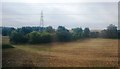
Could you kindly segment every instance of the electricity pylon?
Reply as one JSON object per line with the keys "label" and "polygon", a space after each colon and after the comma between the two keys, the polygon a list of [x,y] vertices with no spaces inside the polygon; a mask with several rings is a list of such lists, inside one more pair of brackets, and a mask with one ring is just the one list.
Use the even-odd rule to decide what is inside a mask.
{"label": "electricity pylon", "polygon": [[41,11],[40,18],[40,24],[39,31],[43,31],[44,23],[43,15],[43,11]]}

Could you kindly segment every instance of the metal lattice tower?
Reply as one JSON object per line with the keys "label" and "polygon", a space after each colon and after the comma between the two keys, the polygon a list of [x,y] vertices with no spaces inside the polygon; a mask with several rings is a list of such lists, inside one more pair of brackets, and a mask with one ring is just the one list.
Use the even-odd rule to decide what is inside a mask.
{"label": "metal lattice tower", "polygon": [[41,11],[40,20],[40,26],[39,31],[43,31],[42,30],[44,26],[44,22],[43,15],[43,11]]}

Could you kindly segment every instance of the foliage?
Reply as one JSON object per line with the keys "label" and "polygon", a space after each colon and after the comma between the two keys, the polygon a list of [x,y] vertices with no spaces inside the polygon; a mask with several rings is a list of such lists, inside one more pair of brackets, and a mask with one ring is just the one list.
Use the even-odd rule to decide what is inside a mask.
{"label": "foliage", "polygon": [[54,33],[56,31],[51,27],[53,26],[49,26],[45,28],[45,31],[50,33]]}
{"label": "foliage", "polygon": [[2,44],[2,49],[14,48],[12,45],[6,44]]}
{"label": "foliage", "polygon": [[120,30],[118,30],[118,39],[120,39]]}
{"label": "foliage", "polygon": [[117,32],[117,27],[115,25],[111,24],[107,27],[107,34],[108,38],[117,38],[118,33]]}
{"label": "foliage", "polygon": [[99,32],[90,32],[90,37],[95,38],[99,37]]}
{"label": "foliage", "polygon": [[10,42],[17,44],[21,43],[25,43],[29,40],[26,38],[27,37],[22,34],[15,31],[12,31],[11,35],[10,36]]}
{"label": "foliage", "polygon": [[83,36],[85,37],[83,38],[88,38],[90,36],[90,32],[89,28],[85,28],[84,31]]}
{"label": "foliage", "polygon": [[83,37],[83,32],[82,28],[75,28],[71,30],[73,31],[72,36],[73,40],[79,39]]}
{"label": "foliage", "polygon": [[31,27],[21,27],[23,28],[19,28],[16,30],[17,32],[22,34],[25,35],[33,31]]}
{"label": "foliage", "polygon": [[10,27],[2,27],[2,35],[4,36],[8,36],[12,33],[11,32],[15,30],[14,28]]}
{"label": "foliage", "polygon": [[64,27],[63,26],[59,26],[56,32],[56,34],[57,40],[62,42],[66,41],[70,41],[72,37],[71,33],[68,31],[70,30],[68,30]]}
{"label": "foliage", "polygon": [[118,36],[118,31],[116,26],[112,24],[110,24],[107,28],[106,30],[102,30],[100,35],[102,36],[100,37],[107,38],[117,38]]}
{"label": "foliage", "polygon": [[111,24],[106,28],[108,29],[105,29],[99,32],[95,32],[93,31],[91,32],[89,28],[85,28],[84,30],[81,28],[74,28],[71,30],[69,30],[62,26],[59,26],[56,30],[51,27],[53,26],[43,27],[27,27],[17,28],[17,29],[10,27],[12,28],[6,27],[2,27],[2,35],[7,36],[9,35],[10,37],[10,41],[13,43],[17,43],[15,44],[22,43],[48,43],[54,40],[54,41],[58,40],[56,41],[64,42],[68,41],[81,39],[86,38],[95,38],[99,37],[106,38],[120,38],[120,36],[117,35],[120,35],[120,30],[117,30],[117,27],[115,25]]}
{"label": "foliage", "polygon": [[44,32],[38,32],[34,31],[30,33],[27,35],[27,39],[28,38],[30,43],[48,43],[52,41],[52,37],[50,33]]}
{"label": "foliage", "polygon": [[105,29],[101,31],[100,36],[100,37],[105,38],[107,38],[107,29],[106,31]]}

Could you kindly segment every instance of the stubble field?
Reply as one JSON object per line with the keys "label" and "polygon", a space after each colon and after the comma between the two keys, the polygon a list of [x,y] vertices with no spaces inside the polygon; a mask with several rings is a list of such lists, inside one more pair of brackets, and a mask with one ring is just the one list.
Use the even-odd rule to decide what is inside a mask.
{"label": "stubble field", "polygon": [[[43,44],[38,44],[34,45],[30,44],[12,45],[14,48],[3,49],[2,58],[3,56],[2,62],[3,60],[3,67],[114,67],[118,66],[118,40],[116,39],[107,39],[95,38],[93,39],[88,39],[82,40],[71,42],[63,43],[59,43]],[[3,44],[8,44],[9,42],[9,38],[7,37],[3,37]]]}

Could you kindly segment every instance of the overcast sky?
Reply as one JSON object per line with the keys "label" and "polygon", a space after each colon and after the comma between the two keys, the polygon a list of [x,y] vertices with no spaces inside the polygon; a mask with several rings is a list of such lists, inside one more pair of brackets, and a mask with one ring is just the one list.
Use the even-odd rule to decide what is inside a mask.
{"label": "overcast sky", "polygon": [[88,27],[92,29],[101,29],[105,28],[110,24],[115,24],[117,27],[118,23],[118,5],[117,0],[116,1],[116,2],[111,2],[113,1],[114,0],[110,0],[108,1],[112,1],[107,3],[108,0],[105,2],[95,2],[95,0],[92,1],[94,2],[89,2],[86,0],[85,1],[87,2],[83,2],[80,0],[72,0],[65,2],[67,1],[60,1],[58,0],[58,2],[55,0],[52,2],[49,0],[37,1],[39,0],[12,0],[3,0],[2,5],[2,26],[20,27],[25,26],[39,26],[40,20],[40,16],[41,10],[43,11],[44,21],[44,26],[50,26],[48,25],[55,27],[53,28],[57,28],[59,25],[64,26],[67,28],[81,27],[83,28]]}

